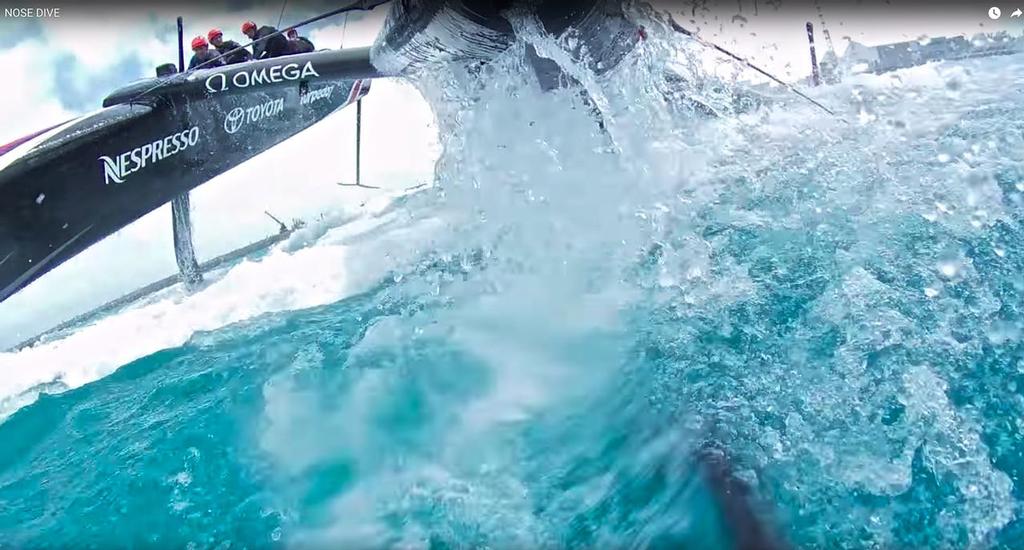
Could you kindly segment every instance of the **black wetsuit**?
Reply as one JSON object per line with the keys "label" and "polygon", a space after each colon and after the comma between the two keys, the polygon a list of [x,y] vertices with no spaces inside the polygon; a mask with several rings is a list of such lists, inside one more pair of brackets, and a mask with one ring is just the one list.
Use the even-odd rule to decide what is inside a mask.
{"label": "black wetsuit", "polygon": [[[282,56],[289,54],[289,44],[287,38],[282,34],[277,34],[277,29],[270,26],[262,26],[256,31],[255,42],[253,45],[253,59],[262,59]],[[275,36],[267,38],[270,34]]]}
{"label": "black wetsuit", "polygon": [[[195,52],[189,64],[188,69],[192,69],[196,66],[216,58],[220,55],[216,50],[207,49],[207,50]],[[218,59],[217,60],[207,64],[202,67],[204,69],[223,65],[222,60]]]}
{"label": "black wetsuit", "polygon": [[305,37],[300,36],[293,40],[289,40],[290,52],[292,54],[309,53],[315,50],[314,46],[310,40]]}
{"label": "black wetsuit", "polygon": [[[232,64],[245,62],[251,60],[252,56],[249,50],[243,48],[223,58],[224,64]],[[220,45],[216,47],[218,54],[222,55],[240,47],[240,46],[237,42],[230,40],[223,40]]]}

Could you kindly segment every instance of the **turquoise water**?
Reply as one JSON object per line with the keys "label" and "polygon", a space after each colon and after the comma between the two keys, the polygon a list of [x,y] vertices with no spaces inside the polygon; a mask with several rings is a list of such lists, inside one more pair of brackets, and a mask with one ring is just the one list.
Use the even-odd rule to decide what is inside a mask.
{"label": "turquoise water", "polygon": [[[445,145],[435,187],[371,215],[365,231],[331,227],[311,245],[244,264],[193,297],[162,300],[81,328],[82,338],[0,356],[1,365],[25,383],[0,432],[0,547],[466,547],[731,547],[730,534],[691,458],[693,450],[710,441],[727,449],[737,476],[751,485],[764,522],[797,547],[1020,547],[1024,400],[1024,228],[1024,114],[1017,93],[1024,81],[1024,63],[1016,56],[925,66],[886,76],[862,76],[815,93],[852,119],[846,126],[792,99],[720,121],[698,121],[655,102],[656,70],[666,62],[654,24],[650,48],[618,76],[586,83],[610,121],[611,145],[574,94],[536,94],[513,52],[489,74],[471,75],[452,67],[419,84],[426,98],[456,100],[437,111]],[[126,364],[81,352],[101,335],[133,355]],[[159,332],[179,334],[178,319],[215,318],[174,343]],[[713,103],[718,87],[707,81],[697,92]],[[269,281],[274,290],[254,290],[251,281]]]}
{"label": "turquoise water", "polygon": [[[58,396],[45,396],[0,427],[6,445],[2,459],[4,544],[12,546],[215,545],[225,541],[258,546],[287,541],[293,530],[328,530],[338,521],[334,501],[370,478],[390,486],[372,488],[382,502],[368,502],[359,515],[380,515],[381,525],[395,529],[380,542],[396,543],[408,539],[398,534],[418,524],[426,540],[443,545],[592,541],[589,531],[606,522],[610,511],[594,510],[573,519],[557,509],[567,490],[607,466],[564,463],[548,454],[562,436],[539,424],[490,436],[489,448],[474,452],[464,447],[453,471],[432,471],[428,465],[439,458],[451,418],[491,382],[484,366],[436,337],[412,338],[407,345],[371,365],[340,367],[351,361],[353,345],[365,336],[367,327],[413,308],[392,284],[367,295],[297,314],[277,315],[195,338],[189,345],[140,359],[98,382]],[[683,487],[648,487],[632,498],[646,500],[668,491],[686,517],[685,503],[700,502],[700,495],[682,471],[672,475]],[[624,426],[606,425],[608,452],[615,453],[638,444]],[[357,447],[345,436],[356,430],[364,432]],[[373,400],[347,415],[352,400]],[[536,514],[527,533],[521,522]]]}

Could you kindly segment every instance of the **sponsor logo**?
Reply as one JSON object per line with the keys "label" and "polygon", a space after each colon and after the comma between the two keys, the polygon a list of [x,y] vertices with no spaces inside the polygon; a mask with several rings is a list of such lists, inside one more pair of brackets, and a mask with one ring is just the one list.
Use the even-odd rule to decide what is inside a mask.
{"label": "sponsor logo", "polygon": [[220,73],[209,76],[205,81],[206,89],[211,93],[225,91],[230,88],[247,88],[251,86],[297,80],[311,76],[320,76],[315,69],[311,61],[307,61],[300,69],[300,64],[292,63],[237,72],[229,79],[227,74]]}
{"label": "sponsor logo", "polygon": [[300,97],[300,104],[305,105],[309,105],[322,100],[328,99],[332,96],[336,86],[333,84],[322,88],[308,92]]}
{"label": "sponsor logo", "polygon": [[349,105],[353,102],[358,100],[369,92],[371,81],[356,80],[351,87],[349,95],[345,105]]}
{"label": "sponsor logo", "polygon": [[145,167],[177,154],[197,144],[199,140],[199,128],[195,126],[187,130],[182,131],[114,156],[103,156],[97,157],[103,167],[106,184],[115,183],[122,183],[131,174]]}
{"label": "sponsor logo", "polygon": [[252,123],[277,115],[283,112],[284,108],[284,98],[271,100],[259,105],[247,108],[237,107],[231,110],[226,117],[224,123],[224,128],[227,133],[233,134],[240,130],[245,124]]}

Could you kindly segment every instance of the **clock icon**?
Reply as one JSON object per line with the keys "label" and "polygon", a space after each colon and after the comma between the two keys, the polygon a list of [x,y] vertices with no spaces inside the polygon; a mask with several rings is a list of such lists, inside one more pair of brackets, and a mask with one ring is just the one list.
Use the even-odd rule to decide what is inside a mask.
{"label": "clock icon", "polygon": [[999,19],[1001,15],[1001,11],[999,7],[993,6],[988,11],[988,15],[991,19],[995,20]]}

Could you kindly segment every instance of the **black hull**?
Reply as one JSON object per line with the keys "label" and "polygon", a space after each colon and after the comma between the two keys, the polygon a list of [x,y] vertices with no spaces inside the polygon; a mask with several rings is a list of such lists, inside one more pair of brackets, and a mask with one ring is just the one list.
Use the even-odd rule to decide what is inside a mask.
{"label": "black hull", "polygon": [[104,102],[106,108],[49,131],[0,155],[0,302],[61,263],[165,203],[292,136],[365,95],[369,89],[369,79],[379,75],[369,62],[369,49],[316,52],[179,75],[153,91],[156,78],[137,82],[112,94]]}
{"label": "black hull", "polygon": [[[621,0],[406,0],[401,2],[392,2],[389,15],[373,47],[373,63],[385,75],[400,75],[419,67],[447,61],[486,62],[509,47],[515,41],[515,32],[505,15],[509,9],[526,9],[533,12],[545,31],[559,37],[571,29],[576,37],[576,49],[570,53],[579,60],[585,60],[592,71],[600,74],[614,67],[634,48],[640,37],[639,26],[625,17]],[[558,70],[549,61],[535,67],[543,81],[547,73]]]}
{"label": "black hull", "polygon": [[[577,33],[578,54],[598,73],[611,69],[632,50],[638,39],[638,27],[623,15],[620,0],[407,0],[392,3],[388,18],[373,48],[302,54],[136,82],[117,90],[104,100],[104,109],[48,131],[23,143],[0,147],[0,302],[58,265],[149,212],[316,123],[334,111],[352,103],[368,91],[369,79],[406,74],[417,67],[452,60],[486,62],[509,47],[516,36],[503,11],[518,4],[531,8],[547,31],[559,36],[571,28]],[[531,61],[545,90],[568,80],[556,65],[535,55]]]}

